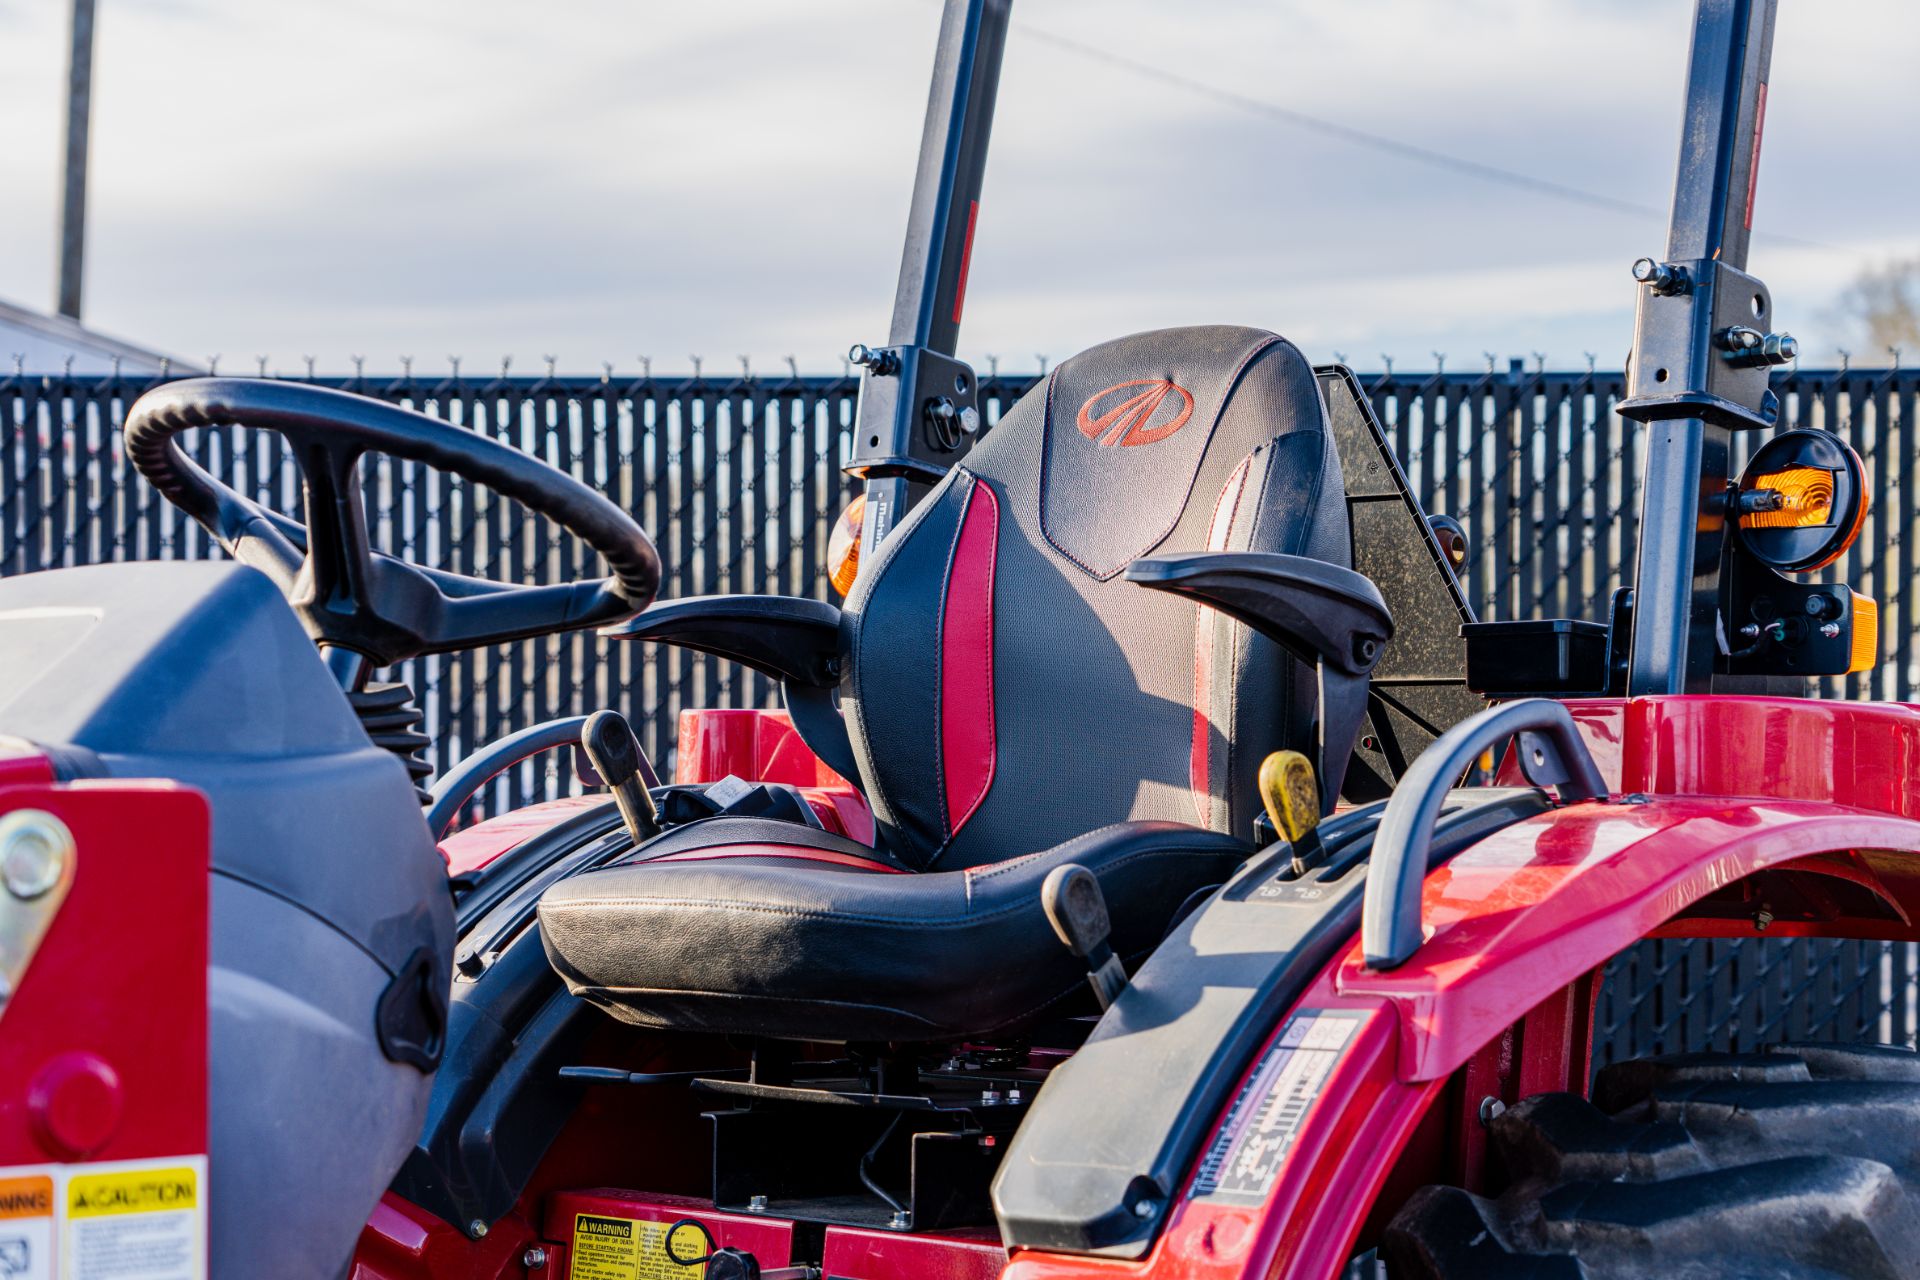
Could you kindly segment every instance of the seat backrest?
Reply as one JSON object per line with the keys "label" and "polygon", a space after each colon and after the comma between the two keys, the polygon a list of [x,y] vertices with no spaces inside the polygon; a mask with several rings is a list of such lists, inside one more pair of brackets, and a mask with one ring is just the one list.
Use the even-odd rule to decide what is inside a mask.
{"label": "seat backrest", "polygon": [[1246,835],[1259,809],[1254,775],[1268,751],[1307,743],[1313,701],[1311,672],[1264,638],[1210,610],[1124,581],[1127,564],[1143,555],[1207,549],[1305,554],[1347,567],[1351,552],[1341,473],[1313,370],[1293,345],[1266,331],[1222,326],[1160,330],[1105,343],[1064,363],[1009,411],[864,564],[844,610],[848,672],[841,697],[866,791],[889,851],[916,869],[959,869],[1032,852],[1118,820],[1169,819]]}

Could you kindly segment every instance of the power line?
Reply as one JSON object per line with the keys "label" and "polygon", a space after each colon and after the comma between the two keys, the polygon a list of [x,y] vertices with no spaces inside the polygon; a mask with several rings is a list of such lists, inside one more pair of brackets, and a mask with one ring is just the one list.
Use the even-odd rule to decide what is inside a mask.
{"label": "power line", "polygon": [[[1271,119],[1351,144],[1482,180],[1610,212],[1664,221],[1669,211],[1460,156],[1353,127],[1326,118],[1224,88],[1022,22],[1012,24],[1028,36],[1078,56],[1219,102],[1241,111]],[[1776,242],[1810,248],[1828,247],[1787,235],[1757,232]]]}

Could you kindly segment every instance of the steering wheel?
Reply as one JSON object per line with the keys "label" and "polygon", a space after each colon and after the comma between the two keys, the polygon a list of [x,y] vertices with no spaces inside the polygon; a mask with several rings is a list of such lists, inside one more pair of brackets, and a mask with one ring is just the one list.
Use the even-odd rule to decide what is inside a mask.
{"label": "steering wheel", "polygon": [[[128,456],[148,482],[207,529],[234,558],[264,572],[280,586],[313,639],[327,654],[342,682],[357,683],[370,669],[426,654],[452,651],[623,620],[651,603],[660,579],[660,560],[651,539],[629,514],[588,485],[506,444],[435,418],[356,395],[309,385],[260,379],[200,378],[167,384],[145,393],[131,408],[123,430]],[[554,585],[510,585],[417,566],[372,549],[358,464],[367,451],[418,461],[488,488],[557,523],[598,552],[612,572],[609,578]],[[182,453],[173,438],[183,429],[221,426],[259,427],[284,436],[303,475],[306,525],[270,510],[211,476]]]}

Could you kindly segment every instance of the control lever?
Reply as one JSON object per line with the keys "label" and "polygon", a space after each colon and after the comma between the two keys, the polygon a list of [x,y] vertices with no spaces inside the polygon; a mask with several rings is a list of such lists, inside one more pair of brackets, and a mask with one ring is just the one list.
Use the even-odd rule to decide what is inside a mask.
{"label": "control lever", "polygon": [[628,832],[637,845],[660,835],[661,830],[658,814],[644,775],[649,774],[640,745],[629,724],[619,712],[608,709],[599,711],[588,717],[581,731],[581,743],[595,770],[611,790]]}
{"label": "control lever", "polygon": [[1261,764],[1257,780],[1265,811],[1277,834],[1293,847],[1293,874],[1303,875],[1323,859],[1325,853],[1316,831],[1321,819],[1319,786],[1311,763],[1302,752],[1280,749],[1268,755]]}
{"label": "control lever", "polygon": [[1041,888],[1041,905],[1056,934],[1072,953],[1086,960],[1089,967],[1089,983],[1102,1010],[1108,1009],[1127,983],[1125,968],[1110,946],[1110,916],[1099,882],[1092,872],[1079,864],[1064,864],[1048,874]]}
{"label": "control lever", "polygon": [[[818,1267],[803,1264],[764,1270],[753,1253],[733,1247],[716,1248],[711,1232],[697,1219],[687,1218],[675,1222],[668,1229],[665,1239],[665,1251],[670,1261],[682,1267],[704,1266],[704,1280],[820,1280],[822,1273]],[[700,1232],[708,1252],[698,1257],[683,1256],[674,1245],[682,1227],[692,1227]]]}

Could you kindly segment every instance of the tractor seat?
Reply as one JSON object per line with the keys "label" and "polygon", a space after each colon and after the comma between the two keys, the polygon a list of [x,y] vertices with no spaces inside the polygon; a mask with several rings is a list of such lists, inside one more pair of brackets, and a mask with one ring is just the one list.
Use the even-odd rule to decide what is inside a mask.
{"label": "tractor seat", "polygon": [[1020,1027],[1078,1003],[1086,993],[1086,967],[1062,947],[1040,909],[1040,885],[1054,866],[1078,862],[1099,876],[1113,917],[1115,951],[1132,963],[1158,943],[1174,909],[1199,887],[1219,884],[1252,848],[1233,836],[1170,822],[1124,822],[1025,857],[955,872],[915,874],[851,839],[776,821],[717,818],[678,828],[648,845],[639,860],[568,879],[548,890],[539,909],[544,937],[557,969],[573,990],[632,1023],[652,1027],[831,1041],[947,1041]]}
{"label": "tractor seat", "polygon": [[[1342,478],[1315,375],[1296,347],[1265,331],[1221,326],[1157,331],[1111,342],[1067,361],[1013,407],[864,563],[844,608],[768,597],[760,614],[733,602],[667,601],[678,617],[707,618],[704,645],[743,661],[788,643],[778,626],[738,618],[780,615],[813,638],[781,671],[825,670],[811,655],[830,648],[844,720],[794,724],[822,759],[847,761],[875,814],[876,848],[789,823],[718,817],[672,830],[625,861],[550,886],[539,907],[544,946],[571,990],[625,1021],[643,1026],[827,1041],[949,1040],[1015,1029],[1088,997],[1084,967],[1057,941],[1040,908],[1040,884],[1054,866],[1076,861],[1099,877],[1122,957],[1151,950],[1188,898],[1221,883],[1249,852],[1259,763],[1270,751],[1313,742],[1314,672],[1272,641],[1211,607],[1126,582],[1127,566],[1144,556],[1206,551],[1278,553],[1348,567],[1351,552]],[[725,603],[735,631],[716,640]]]}

